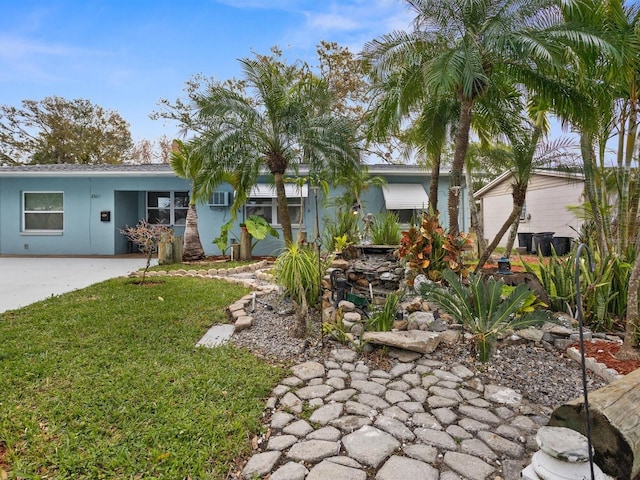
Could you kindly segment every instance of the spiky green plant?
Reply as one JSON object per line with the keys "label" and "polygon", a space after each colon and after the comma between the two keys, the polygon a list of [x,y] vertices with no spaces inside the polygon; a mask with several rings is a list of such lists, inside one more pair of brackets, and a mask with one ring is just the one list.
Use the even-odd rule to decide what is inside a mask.
{"label": "spiky green plant", "polygon": [[395,292],[392,292],[387,295],[383,308],[373,313],[369,321],[369,326],[371,330],[386,332],[392,329],[398,310],[398,306],[400,302],[401,295]]}
{"label": "spiky green plant", "polygon": [[322,277],[331,261],[331,257],[319,259],[318,252],[314,249],[304,247],[292,242],[276,260],[275,265],[275,275],[276,283],[283,287],[285,294],[289,296],[293,302],[296,310],[296,317],[298,321],[296,336],[303,336],[310,331],[310,320],[308,316],[308,306],[317,304],[321,287]]}
{"label": "spiky green plant", "polygon": [[497,280],[493,277],[485,278],[479,275],[468,275],[469,286],[464,285],[456,273],[450,270],[445,270],[442,277],[449,286],[448,288],[435,283],[425,283],[422,287],[422,296],[429,301],[436,304],[463,324],[475,337],[477,350],[480,361],[485,362],[490,359],[493,347],[498,336],[510,330],[516,330],[543,323],[550,320],[549,311],[539,310],[518,314],[533,293],[525,284],[521,284],[514,288],[506,297],[502,297],[503,279]]}
{"label": "spiky green plant", "polygon": [[398,214],[392,211],[388,211],[383,213],[377,214],[374,218],[372,226],[372,242],[376,245],[398,245],[400,242],[401,231]]}

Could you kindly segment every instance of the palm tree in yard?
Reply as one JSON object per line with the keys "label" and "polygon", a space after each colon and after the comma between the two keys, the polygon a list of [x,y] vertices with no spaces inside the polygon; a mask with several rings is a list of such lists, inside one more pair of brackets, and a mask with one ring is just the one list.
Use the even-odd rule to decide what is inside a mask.
{"label": "palm tree in yard", "polygon": [[[598,39],[579,27],[564,23],[558,0],[406,0],[415,17],[412,31],[397,31],[365,44],[364,55],[376,76],[383,79],[404,66],[420,62],[420,88],[432,98],[448,97],[459,101],[460,107],[455,137],[448,202],[449,232],[454,235],[459,232],[459,194],[471,127],[472,114],[480,100],[488,96],[495,99],[511,95],[517,85],[538,92],[556,92],[552,69],[565,66],[568,58],[566,46],[576,42],[598,43]],[[409,89],[403,94],[422,102],[422,98]]]}
{"label": "palm tree in yard", "polygon": [[179,140],[174,140],[170,157],[170,165],[173,170],[179,177],[184,178],[191,182],[191,192],[189,198],[189,206],[187,214],[184,234],[182,256],[182,261],[196,261],[205,257],[204,251],[200,240],[198,228],[196,207],[200,186],[198,182],[203,163],[203,158],[194,150],[192,145],[183,142]]}
{"label": "palm tree in yard", "polygon": [[220,177],[221,172],[235,173],[238,184],[233,207],[240,207],[246,200],[251,189],[265,169],[272,175],[277,197],[277,212],[286,246],[293,242],[292,229],[285,190],[285,174],[288,169],[296,169],[300,163],[305,163],[313,173],[326,172],[329,179],[339,172],[343,174],[357,170],[359,163],[359,153],[353,124],[343,117],[331,113],[327,107],[329,93],[325,82],[299,66],[285,64],[270,57],[256,56],[256,58],[240,60],[244,75],[242,80],[248,94],[216,84],[196,97],[199,119],[204,128],[197,140],[199,153],[210,160],[204,164],[202,172],[204,176]]}

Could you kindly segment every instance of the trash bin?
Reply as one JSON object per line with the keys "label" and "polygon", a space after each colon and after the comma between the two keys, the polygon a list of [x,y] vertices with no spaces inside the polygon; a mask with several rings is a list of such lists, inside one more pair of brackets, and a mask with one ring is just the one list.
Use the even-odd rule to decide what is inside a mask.
{"label": "trash bin", "polygon": [[518,239],[519,247],[521,247],[526,248],[526,252],[531,254],[532,250],[533,233],[522,232],[518,232]]}
{"label": "trash bin", "polygon": [[553,237],[553,246],[557,255],[564,255],[568,254],[571,250],[571,237]]}
{"label": "trash bin", "polygon": [[542,256],[551,256],[551,247],[553,239],[554,232],[540,232],[533,235],[534,252],[542,254]]}

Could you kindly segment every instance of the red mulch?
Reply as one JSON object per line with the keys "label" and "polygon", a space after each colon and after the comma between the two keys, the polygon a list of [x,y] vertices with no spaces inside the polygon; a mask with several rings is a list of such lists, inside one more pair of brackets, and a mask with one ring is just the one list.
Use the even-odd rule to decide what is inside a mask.
{"label": "red mulch", "polygon": [[[591,342],[585,342],[585,356],[594,358],[599,362],[604,364],[609,368],[615,369],[620,374],[625,375],[640,367],[640,361],[636,360],[631,360],[621,361],[616,359],[615,356],[621,347],[621,343],[598,340]],[[569,346],[569,348],[573,347],[580,351],[579,342]]]}

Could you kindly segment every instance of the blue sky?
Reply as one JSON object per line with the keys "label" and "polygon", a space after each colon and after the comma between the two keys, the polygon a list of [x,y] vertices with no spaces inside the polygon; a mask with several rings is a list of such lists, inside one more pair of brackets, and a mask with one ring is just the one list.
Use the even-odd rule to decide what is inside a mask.
{"label": "blue sky", "polygon": [[19,107],[22,99],[40,100],[47,96],[59,96],[69,99],[84,98],[101,107],[117,111],[130,125],[134,141],[146,138],[153,140],[164,134],[173,139],[177,134],[177,126],[149,119],[149,114],[158,108],[157,102],[161,97],[173,100],[183,95],[184,82],[197,73],[223,80],[240,76],[237,59],[251,55],[252,51],[266,54],[273,45],[280,46],[289,60],[301,59],[314,63],[315,47],[320,40],[335,41],[357,53],[365,42],[390,31],[406,27],[411,18],[402,0],[116,0],[0,0],[0,103]]}

